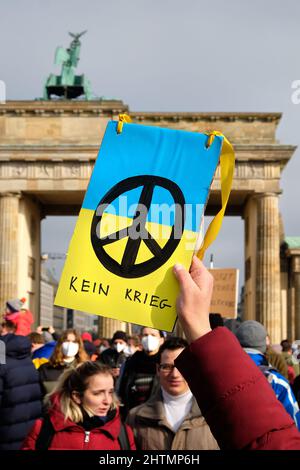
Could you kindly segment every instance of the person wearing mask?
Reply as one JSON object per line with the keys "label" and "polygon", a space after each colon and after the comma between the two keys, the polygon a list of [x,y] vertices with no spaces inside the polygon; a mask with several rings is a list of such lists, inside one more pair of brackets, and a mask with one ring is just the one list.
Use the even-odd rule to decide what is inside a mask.
{"label": "person wearing mask", "polygon": [[23,443],[22,450],[120,450],[136,450],[131,429],[121,423],[117,399],[114,394],[114,383],[111,371],[107,366],[91,361],[87,361],[74,368],[68,368],[60,378],[57,386],[48,399],[48,409],[43,419],[38,419]]}
{"label": "person wearing mask", "polygon": [[127,336],[125,332],[121,331],[116,331],[112,338],[112,347],[109,348],[103,351],[100,358],[100,362],[107,365],[112,369],[114,377],[116,382],[120,374],[120,370],[122,366],[126,360],[126,356],[124,352],[127,346]]}
{"label": "person wearing mask", "polygon": [[127,346],[124,351],[126,357],[130,357],[137,351],[142,349],[142,347],[139,336],[137,335],[133,335],[128,337]]}
{"label": "person wearing mask", "polygon": [[38,374],[31,360],[31,344],[28,338],[24,336],[16,335],[13,333],[8,333],[0,335],[0,350],[5,352],[5,361],[0,361],[0,450],[16,450],[20,449],[22,442],[36,419],[40,417],[42,413],[42,396]]}
{"label": "person wearing mask", "polygon": [[135,352],[126,362],[122,374],[119,386],[117,390],[123,405],[122,412],[126,417],[128,410],[145,402],[156,389],[159,386],[156,377],[156,366],[159,348],[164,340],[163,334],[158,330],[147,327],[142,327],[141,332],[141,343],[144,350]]}
{"label": "person wearing mask", "polygon": [[106,338],[99,338],[95,340],[94,341],[94,345],[96,346],[98,355],[98,359],[101,359],[101,355],[106,349],[110,348],[110,343],[108,339]]}
{"label": "person wearing mask", "polygon": [[209,312],[213,287],[213,277],[198,258],[194,255],[189,272],[180,264],[174,265],[174,273],[179,283],[180,291],[177,301],[177,311],[179,320],[190,345],[175,360],[175,364],[188,383],[209,426],[221,449],[270,450],[300,450],[300,435],[293,420],[277,399],[272,389],[261,372],[249,356],[244,352],[236,338],[227,328],[221,327],[211,330],[209,322]]}
{"label": "person wearing mask", "polygon": [[84,349],[82,339],[75,329],[69,329],[64,331],[57,342],[53,353],[48,362],[40,366],[38,370],[44,394],[51,392],[55,386],[59,377],[64,371],[66,368],[73,367],[89,359],[87,354]]}
{"label": "person wearing mask", "polygon": [[189,388],[187,383],[174,364],[174,359],[189,345],[185,339],[173,337],[164,341],[159,350],[158,355],[157,373],[160,386],[152,397],[143,404],[130,410],[127,418],[127,422],[133,430],[137,447],[142,450],[215,450],[219,448]]}

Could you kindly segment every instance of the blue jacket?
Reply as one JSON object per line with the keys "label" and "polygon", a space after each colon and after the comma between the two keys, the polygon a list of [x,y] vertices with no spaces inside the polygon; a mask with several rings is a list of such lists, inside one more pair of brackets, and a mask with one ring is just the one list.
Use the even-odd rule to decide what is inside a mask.
{"label": "blue jacket", "polygon": [[12,334],[8,334],[0,337],[0,340],[5,343],[6,355],[6,364],[0,364],[0,450],[16,450],[20,448],[24,439],[27,435],[34,423],[36,419],[40,417],[42,412],[41,405],[41,390],[39,382],[39,376],[31,360],[31,344],[27,337]]}
{"label": "blue jacket", "polygon": [[56,345],[56,341],[52,341],[47,343],[46,343],[41,347],[34,351],[32,355],[32,359],[40,358],[44,358],[49,359],[51,356],[54,350]]}
{"label": "blue jacket", "polygon": [[[267,369],[262,369],[262,371],[275,392],[277,398],[283,405],[286,410],[294,420],[299,430],[300,428],[300,412],[299,407],[291,388],[288,382],[277,370],[273,368]],[[257,366],[267,366],[269,365],[264,355],[258,351],[253,349],[244,348],[244,349]]]}

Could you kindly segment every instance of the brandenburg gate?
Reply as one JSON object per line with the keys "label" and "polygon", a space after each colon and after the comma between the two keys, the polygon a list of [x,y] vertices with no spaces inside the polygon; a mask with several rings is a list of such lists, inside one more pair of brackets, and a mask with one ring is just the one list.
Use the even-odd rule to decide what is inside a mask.
{"label": "brandenburg gate", "polygon": [[[43,218],[50,215],[78,215],[108,119],[117,119],[120,113],[128,112],[128,107],[118,100],[106,101],[38,101],[12,101],[0,105],[0,304],[2,310],[8,298],[26,296],[38,322],[39,312],[40,258],[40,223]],[[130,112],[133,122],[198,132],[218,130],[224,133],[234,145],[236,156],[236,165],[233,186],[226,215],[242,216],[245,226],[245,318],[258,320],[264,323],[274,343],[279,342],[288,330],[281,305],[280,269],[280,227],[279,204],[281,172],[293,154],[295,146],[281,144],[274,138],[281,115],[277,113],[165,113]],[[217,171],[207,208],[206,214],[213,215],[220,209],[220,179]],[[118,321],[103,320],[104,329],[107,334],[116,329]]]}

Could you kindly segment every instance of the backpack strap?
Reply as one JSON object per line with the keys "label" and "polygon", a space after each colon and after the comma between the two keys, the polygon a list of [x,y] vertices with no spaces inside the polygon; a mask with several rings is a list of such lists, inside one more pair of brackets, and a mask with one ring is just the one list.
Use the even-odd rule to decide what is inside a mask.
{"label": "backpack strap", "polygon": [[130,445],[126,426],[121,420],[120,427],[120,432],[118,437],[118,441],[120,445],[120,449],[123,450],[130,450]]}
{"label": "backpack strap", "polygon": [[35,446],[35,450],[48,450],[50,446],[55,433],[49,414],[45,414],[43,418],[42,425],[41,429],[36,441]]}

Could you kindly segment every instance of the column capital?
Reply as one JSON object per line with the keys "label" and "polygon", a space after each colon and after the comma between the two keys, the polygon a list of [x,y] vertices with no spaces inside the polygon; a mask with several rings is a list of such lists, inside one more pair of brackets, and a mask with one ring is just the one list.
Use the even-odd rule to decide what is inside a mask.
{"label": "column capital", "polygon": [[263,192],[261,193],[255,193],[253,196],[253,198],[258,200],[261,199],[268,197],[274,197],[278,198],[280,196],[281,192],[280,193],[274,192]]}
{"label": "column capital", "polygon": [[14,197],[20,199],[21,197],[21,192],[19,191],[12,191],[10,192],[0,192],[0,198],[9,197]]}

